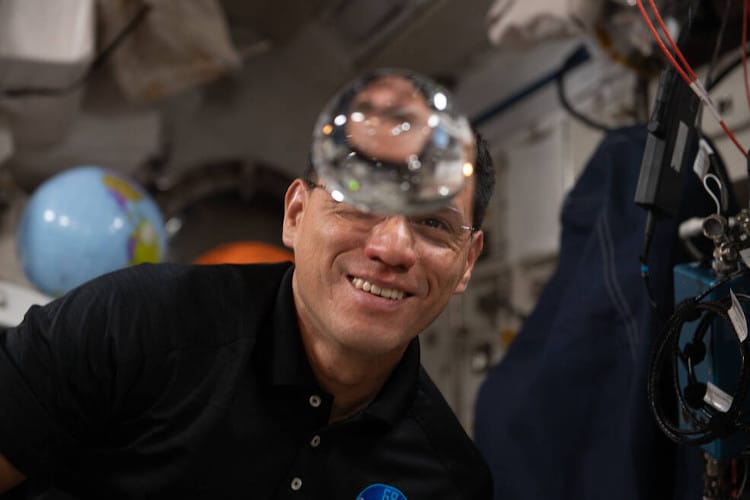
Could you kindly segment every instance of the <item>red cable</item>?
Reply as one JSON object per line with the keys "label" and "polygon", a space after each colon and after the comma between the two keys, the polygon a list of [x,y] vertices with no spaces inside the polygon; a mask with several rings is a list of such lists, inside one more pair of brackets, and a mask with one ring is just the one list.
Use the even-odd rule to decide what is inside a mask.
{"label": "red cable", "polygon": [[725,120],[720,120],[719,123],[721,127],[726,134],[740,151],[745,158],[748,153],[741,144],[736,137],[728,127],[724,121]]}
{"label": "red cable", "polygon": [[[646,23],[654,38],[664,54],[683,80],[688,84],[703,102],[709,96],[705,95],[701,95],[694,84],[694,82],[701,87],[700,82],[694,72],[669,34],[653,0],[649,0],[656,17],[666,36],[690,74],[690,76],[680,65],[669,50],[653,24],[643,4],[642,0],[637,0],[637,5]],[[745,158],[748,153],[721,117],[717,115],[718,121],[722,129],[740,151]],[[750,4],[750,0],[743,0],[746,7]],[[748,90],[748,102],[750,106],[750,90]],[[716,115],[717,111],[712,106],[708,106],[713,110]],[[743,51],[745,47],[745,43],[743,40]],[[746,21],[747,15],[742,18]]]}
{"label": "red cable", "polygon": [[656,19],[665,36],[669,42],[673,50],[677,55],[690,77],[691,81],[695,81],[697,77],[693,70],[676,43],[671,36],[666,26],[654,1],[655,0],[649,0],[652,9]]}
{"label": "red cable", "polygon": [[648,27],[664,54],[678,73],[689,86],[693,82],[688,75],[678,63],[672,55],[654,26],[641,0],[637,0],[637,5]]}

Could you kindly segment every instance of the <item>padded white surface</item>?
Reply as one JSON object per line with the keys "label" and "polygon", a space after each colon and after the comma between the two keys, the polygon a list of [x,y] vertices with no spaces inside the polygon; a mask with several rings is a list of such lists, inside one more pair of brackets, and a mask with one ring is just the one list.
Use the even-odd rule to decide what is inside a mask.
{"label": "padded white surface", "polygon": [[0,281],[0,326],[14,326],[21,322],[25,313],[29,307],[35,304],[44,304],[51,300],[51,298],[34,290],[5,281]]}

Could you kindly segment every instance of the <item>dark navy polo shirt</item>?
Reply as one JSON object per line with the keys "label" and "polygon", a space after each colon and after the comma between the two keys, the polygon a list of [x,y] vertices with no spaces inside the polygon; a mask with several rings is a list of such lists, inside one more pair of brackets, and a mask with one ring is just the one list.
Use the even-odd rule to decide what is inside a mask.
{"label": "dark navy polo shirt", "polygon": [[492,488],[488,467],[419,363],[419,344],[415,339],[379,394],[367,408],[343,421],[328,425],[333,400],[315,381],[301,342],[291,288],[292,264],[187,266],[172,264],[142,265],[100,277],[43,307],[34,306],[19,326],[0,333],[0,451],[36,484],[47,484],[80,498],[333,499],[490,499]]}

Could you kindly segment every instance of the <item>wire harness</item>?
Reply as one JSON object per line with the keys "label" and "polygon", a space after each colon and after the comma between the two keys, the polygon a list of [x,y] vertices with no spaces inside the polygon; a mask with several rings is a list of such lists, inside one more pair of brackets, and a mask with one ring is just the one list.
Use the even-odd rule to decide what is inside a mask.
{"label": "wire harness", "polygon": [[[728,436],[737,431],[750,431],[749,414],[743,409],[750,382],[750,367],[746,326],[744,332],[738,327],[736,318],[732,317],[740,303],[750,303],[750,295],[739,293],[717,300],[705,300],[708,296],[721,287],[741,277],[750,275],[750,270],[744,268],[719,280],[699,295],[685,300],[678,304],[653,349],[648,372],[648,399],[650,408],[661,431],[675,443],[687,445],[701,445]],[[725,321],[734,333],[737,349],[738,370],[734,394],[727,394],[708,381],[699,380],[696,374],[696,366],[705,360],[707,352],[706,341],[714,320]],[[661,392],[665,389],[664,376],[668,373],[671,377],[671,385],[677,397],[677,413],[667,406]],[[680,347],[681,334],[686,324],[697,322],[690,340]],[[685,371],[685,385],[680,387],[679,367]],[[689,426],[678,424],[675,413],[681,415]]]}
{"label": "wire harness", "polygon": [[[728,127],[706,89],[675,42],[662,18],[654,0],[649,0],[649,4],[662,34],[659,33],[643,3],[643,0],[637,0],[637,5],[647,26],[665,57],[683,80],[688,84],[690,88],[701,101],[741,153],[743,157],[747,157],[747,149],[743,147],[730,128]],[[750,8],[750,0],[743,0],[743,65],[746,69],[745,39],[747,30],[747,20]],[[750,88],[746,82],[746,92],[750,106]]]}

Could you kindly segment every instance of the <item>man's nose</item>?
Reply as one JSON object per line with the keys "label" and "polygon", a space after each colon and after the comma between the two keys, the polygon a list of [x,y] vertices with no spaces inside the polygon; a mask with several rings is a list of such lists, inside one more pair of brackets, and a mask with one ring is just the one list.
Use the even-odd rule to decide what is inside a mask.
{"label": "man's nose", "polygon": [[415,236],[410,227],[408,220],[402,216],[388,216],[373,226],[367,238],[365,245],[365,254],[368,258],[379,260],[390,266],[408,269],[416,263],[417,257]]}

